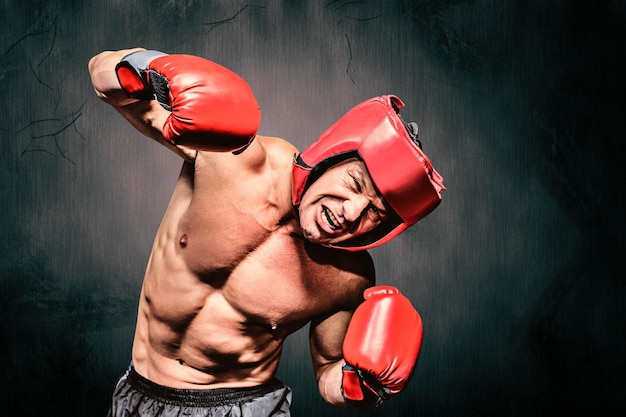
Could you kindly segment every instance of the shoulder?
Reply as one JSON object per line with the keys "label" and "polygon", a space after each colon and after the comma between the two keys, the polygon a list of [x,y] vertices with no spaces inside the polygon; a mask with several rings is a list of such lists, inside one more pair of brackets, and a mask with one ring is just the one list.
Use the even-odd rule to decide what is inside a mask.
{"label": "shoulder", "polygon": [[349,272],[364,281],[364,283],[371,284],[375,284],[375,269],[373,260],[370,254],[366,251],[349,252],[347,251],[336,249],[332,249],[332,250],[337,258],[337,263],[341,269]]}
{"label": "shoulder", "polygon": [[[250,155],[261,154],[271,163],[280,163],[288,160],[290,165],[293,160],[294,156],[298,151],[296,147],[286,140],[277,137],[263,136],[257,136],[250,146]],[[242,153],[244,154],[249,150],[247,150]]]}
{"label": "shoulder", "polygon": [[353,252],[337,249],[329,248],[307,242],[306,247],[308,258],[312,261],[321,269],[317,270],[327,278],[321,281],[328,282],[338,291],[337,298],[341,300],[339,308],[344,309],[351,309],[356,307],[362,300],[363,290],[376,284],[376,275],[374,263],[370,254],[366,251],[359,251]]}
{"label": "shoulder", "polygon": [[277,137],[269,136],[265,136],[257,135],[252,143],[256,143],[255,142],[264,146],[279,150],[281,149],[290,152],[297,152],[296,147],[290,142],[284,139]]}
{"label": "shoulder", "polygon": [[250,144],[247,148],[240,152],[220,152],[200,151],[196,159],[205,161],[215,166],[222,166],[227,167],[235,165],[240,169],[256,171],[263,169],[269,164],[273,165],[283,165],[287,166],[292,164],[293,158],[297,150],[292,144],[285,140],[280,138],[265,136],[257,136]]}
{"label": "shoulder", "polygon": [[345,277],[350,278],[358,279],[373,285],[376,281],[374,261],[367,250],[351,251],[328,247],[311,242],[302,236],[298,235],[299,239],[303,241],[306,257],[310,262],[324,270],[328,268],[327,274],[339,274]]}

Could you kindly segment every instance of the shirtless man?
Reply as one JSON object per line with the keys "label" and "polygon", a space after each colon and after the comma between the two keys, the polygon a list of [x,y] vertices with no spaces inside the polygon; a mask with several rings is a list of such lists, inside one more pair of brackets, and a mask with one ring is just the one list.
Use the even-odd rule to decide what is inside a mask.
{"label": "shirtless man", "polygon": [[404,123],[398,113],[403,104],[396,96],[376,97],[356,107],[302,153],[283,139],[255,135],[260,123],[260,109],[247,83],[230,71],[201,57],[173,55],[138,48],[103,52],[90,59],[89,70],[97,95],[111,105],[139,131],[184,157],[182,170],[154,242],[141,293],[131,366],[116,386],[109,416],[229,415],[238,406],[240,415],[289,416],[290,389],[275,378],[284,338],[310,322],[310,350],[320,394],[327,403],[337,406],[372,407],[405,388],[417,361],[422,335],[421,319],[408,300],[394,287],[375,286],[373,261],[365,250],[388,241],[431,212],[439,204],[443,182],[417,144],[416,125]]}

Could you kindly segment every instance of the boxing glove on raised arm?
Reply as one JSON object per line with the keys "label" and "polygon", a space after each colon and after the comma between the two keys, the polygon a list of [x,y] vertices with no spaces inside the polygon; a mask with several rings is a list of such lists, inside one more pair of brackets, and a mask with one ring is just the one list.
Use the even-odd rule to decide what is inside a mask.
{"label": "boxing glove on raised arm", "polygon": [[156,100],[171,113],[162,127],[162,135],[173,144],[186,146],[194,149],[216,151],[232,151],[247,146],[255,136],[260,124],[261,118],[260,108],[247,82],[233,72],[209,60],[192,55],[176,54],[169,55],[159,51],[143,50],[126,55],[116,66],[116,73],[121,86],[129,96],[141,100]]}
{"label": "boxing glove on raised arm", "polygon": [[364,293],[365,300],[356,310],[349,324],[344,340],[342,349],[345,362],[343,369],[342,390],[344,398],[358,407],[366,408],[379,405],[383,401],[401,392],[408,383],[416,365],[422,341],[423,327],[421,318],[408,299],[400,293],[397,288],[389,286],[377,286],[367,289]]}

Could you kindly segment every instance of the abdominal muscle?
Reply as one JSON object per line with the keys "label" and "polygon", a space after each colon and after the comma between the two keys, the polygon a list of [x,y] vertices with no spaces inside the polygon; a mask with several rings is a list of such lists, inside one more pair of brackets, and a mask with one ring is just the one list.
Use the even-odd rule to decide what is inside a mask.
{"label": "abdominal muscle", "polygon": [[133,351],[133,363],[137,372],[156,383],[174,388],[199,389],[226,387],[241,387],[259,385],[271,379],[275,374],[284,338],[296,323],[287,323],[287,318],[282,316],[279,328],[277,319],[272,319],[269,308],[267,316],[243,311],[228,300],[228,294],[235,291],[228,282],[219,289],[187,272],[164,272],[151,260],[144,282],[141,295]]}
{"label": "abdominal muscle", "polygon": [[[259,325],[249,325],[230,309],[221,309],[214,313],[214,307],[203,307],[195,314],[186,327],[183,323],[179,328],[173,329],[172,323],[155,318],[146,301],[141,299],[135,339],[133,347],[133,363],[137,372],[156,383],[174,388],[191,389],[204,389],[226,387],[241,387],[259,385],[271,379],[275,374],[282,345],[282,338],[274,338],[269,328],[261,330]],[[219,292],[207,297],[208,305],[225,303]]]}
{"label": "abdominal muscle", "polygon": [[[281,260],[291,265],[301,265],[301,262],[289,262],[288,258],[295,255],[293,240],[286,232],[278,231],[259,233],[241,240],[249,243],[245,249],[221,247],[214,257],[202,251],[204,256],[199,256],[193,245],[203,245],[204,232],[195,234],[181,229],[180,225],[185,223],[173,218],[171,205],[158,232],[148,264],[140,298],[136,331],[133,349],[133,364],[138,373],[158,384],[175,388],[200,389],[255,386],[268,381],[275,375],[284,337],[306,324],[318,306],[301,282],[302,272],[296,267],[277,264],[275,253],[281,253]],[[213,272],[208,264],[200,274],[191,269],[225,253],[234,254],[237,264],[230,270],[221,265]],[[249,252],[250,241],[257,248]],[[259,238],[258,234],[265,234],[266,238]]]}

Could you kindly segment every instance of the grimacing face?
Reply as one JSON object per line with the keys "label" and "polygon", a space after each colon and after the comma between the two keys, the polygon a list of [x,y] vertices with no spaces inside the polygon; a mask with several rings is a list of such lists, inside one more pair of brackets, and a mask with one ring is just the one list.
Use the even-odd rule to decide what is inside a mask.
{"label": "grimacing face", "polygon": [[299,207],[299,217],[301,229],[305,238],[314,243],[323,244],[336,244],[364,234],[374,229],[388,215],[382,197],[378,194],[371,178],[364,163],[357,158],[350,158],[335,165],[326,170],[303,194]]}

